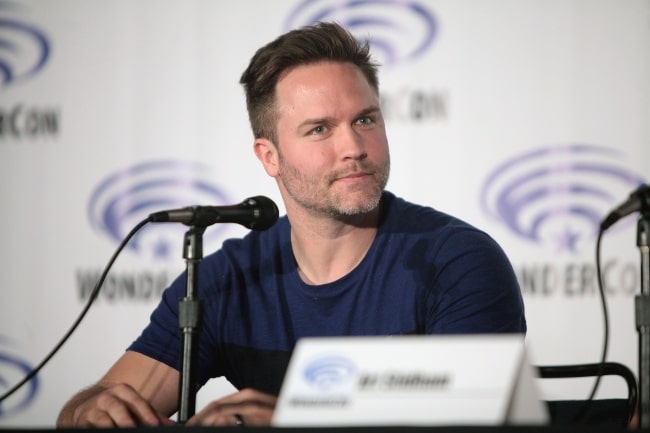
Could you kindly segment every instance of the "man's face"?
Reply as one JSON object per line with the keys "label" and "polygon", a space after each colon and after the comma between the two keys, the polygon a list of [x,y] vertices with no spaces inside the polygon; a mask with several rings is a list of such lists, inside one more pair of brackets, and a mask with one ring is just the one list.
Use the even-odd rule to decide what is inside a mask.
{"label": "man's face", "polygon": [[306,209],[321,214],[336,216],[362,214],[375,209],[388,179],[390,162],[386,133],[377,95],[357,67],[348,63],[322,62],[295,68],[280,79],[276,87],[276,108],[279,114],[277,129],[277,146],[279,155],[277,179],[286,199]]}

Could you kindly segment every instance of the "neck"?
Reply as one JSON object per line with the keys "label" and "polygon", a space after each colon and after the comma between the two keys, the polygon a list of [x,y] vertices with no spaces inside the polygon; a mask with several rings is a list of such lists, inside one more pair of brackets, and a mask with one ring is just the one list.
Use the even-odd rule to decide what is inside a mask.
{"label": "neck", "polygon": [[379,217],[379,207],[368,214],[337,219],[331,217],[291,218],[291,239],[293,251],[299,273],[304,282],[314,285],[318,285],[336,281],[350,272],[360,263],[369,249],[376,235]]}

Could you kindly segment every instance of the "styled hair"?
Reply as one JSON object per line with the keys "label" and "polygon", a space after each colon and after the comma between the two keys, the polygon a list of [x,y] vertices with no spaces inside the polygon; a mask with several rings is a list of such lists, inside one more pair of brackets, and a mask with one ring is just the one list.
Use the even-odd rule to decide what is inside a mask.
{"label": "styled hair", "polygon": [[378,65],[371,59],[369,43],[367,40],[362,43],[356,40],[352,34],[337,23],[321,23],[292,30],[257,50],[240,79],[245,91],[247,108],[251,127],[255,138],[266,138],[277,144],[276,129],[279,114],[275,106],[276,84],[284,73],[296,67],[324,61],[351,63],[358,67],[372,88],[378,93],[379,89],[377,73]]}

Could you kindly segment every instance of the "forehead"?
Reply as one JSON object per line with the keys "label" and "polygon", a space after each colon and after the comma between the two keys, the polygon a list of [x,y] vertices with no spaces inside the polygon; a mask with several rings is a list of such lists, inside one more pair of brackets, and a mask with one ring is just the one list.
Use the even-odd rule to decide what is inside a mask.
{"label": "forehead", "polygon": [[348,103],[366,105],[377,104],[378,96],[361,71],[357,66],[351,63],[333,62],[319,62],[317,63],[298,66],[286,72],[278,81],[276,88],[276,98],[280,112],[295,109],[305,110],[325,105]]}

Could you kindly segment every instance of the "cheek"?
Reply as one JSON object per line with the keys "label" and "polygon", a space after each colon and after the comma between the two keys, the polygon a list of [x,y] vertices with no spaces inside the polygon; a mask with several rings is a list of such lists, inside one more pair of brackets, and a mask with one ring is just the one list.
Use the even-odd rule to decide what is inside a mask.
{"label": "cheek", "polygon": [[294,150],[285,156],[285,163],[289,164],[306,174],[317,172],[325,169],[327,165],[329,154],[325,148],[321,146],[308,146],[298,151]]}
{"label": "cheek", "polygon": [[387,157],[389,150],[388,143],[384,134],[378,134],[366,143],[366,150],[368,153],[373,155],[375,159],[384,159]]}

